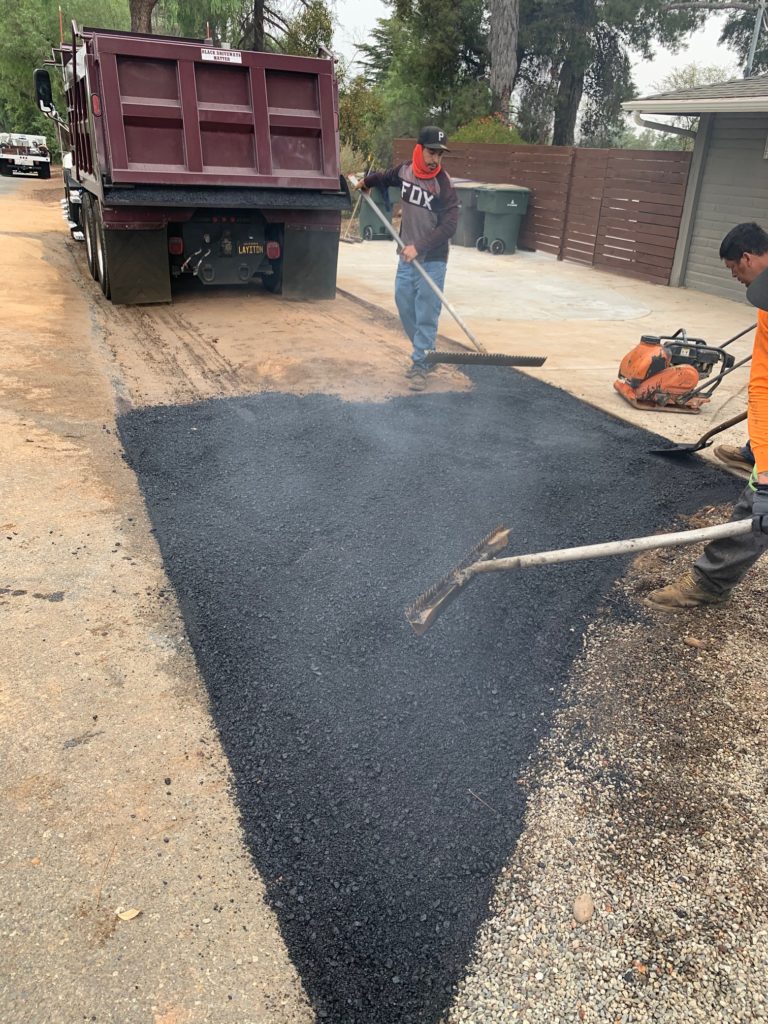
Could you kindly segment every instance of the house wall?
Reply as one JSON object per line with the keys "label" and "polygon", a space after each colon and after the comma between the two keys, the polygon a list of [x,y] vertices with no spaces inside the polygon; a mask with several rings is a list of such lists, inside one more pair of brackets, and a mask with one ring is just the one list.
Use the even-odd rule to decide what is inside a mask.
{"label": "house wall", "polygon": [[768,142],[768,114],[750,115],[716,114],[712,118],[698,182],[694,181],[696,154],[689,188],[697,188],[689,235],[685,238],[684,224],[681,230],[681,243],[688,249],[680,255],[680,280],[687,287],[722,297],[744,301],[744,287],[731,278],[718,257],[719,246],[726,233],[737,223],[754,220],[768,229],[768,160],[765,155]]}

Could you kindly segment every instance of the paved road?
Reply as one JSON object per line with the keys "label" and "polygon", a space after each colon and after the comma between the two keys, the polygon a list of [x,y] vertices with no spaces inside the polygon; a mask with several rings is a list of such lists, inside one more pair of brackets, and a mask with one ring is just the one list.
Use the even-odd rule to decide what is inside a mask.
{"label": "paved road", "polygon": [[0,176],[0,196],[10,193],[17,189],[24,179],[22,176]]}
{"label": "paved road", "polygon": [[120,421],[124,445],[140,479],[232,768],[247,841],[318,1017],[339,1024],[396,1024],[438,1021],[470,957],[476,929],[486,913],[494,879],[520,835],[526,795],[519,781],[556,705],[583,630],[625,562],[609,561],[490,578],[476,582],[423,639],[413,637],[403,617],[403,607],[498,522],[514,527],[515,550],[532,550],[644,533],[671,525],[675,514],[735,496],[739,482],[704,466],[673,465],[642,453],[653,438],[512,371],[476,370],[473,393],[426,395],[379,404],[346,404],[330,397],[269,394],[133,412]]}

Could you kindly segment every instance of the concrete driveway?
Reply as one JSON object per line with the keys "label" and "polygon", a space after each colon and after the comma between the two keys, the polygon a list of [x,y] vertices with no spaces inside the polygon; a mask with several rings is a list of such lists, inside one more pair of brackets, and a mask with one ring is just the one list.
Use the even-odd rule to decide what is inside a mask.
{"label": "concrete driveway", "polygon": [[[562,260],[543,253],[520,252],[511,256],[496,257],[467,248],[452,248],[446,285],[446,296],[489,351],[547,355],[547,361],[542,368],[524,371],[631,423],[678,441],[695,441],[706,429],[746,409],[747,367],[725,379],[710,402],[698,416],[641,412],[626,404],[611,388],[622,356],[645,334],[670,334],[683,326],[691,336],[719,345],[756,321],[756,312],[751,306],[685,289],[654,285]],[[339,287],[394,313],[393,286],[397,258],[393,244],[381,241],[341,245],[339,264]],[[444,311],[439,329],[446,337],[467,343],[459,325]],[[729,347],[739,359],[751,352],[752,332]],[[717,444],[742,440],[742,426],[719,435]],[[712,458],[710,448],[703,456]]]}

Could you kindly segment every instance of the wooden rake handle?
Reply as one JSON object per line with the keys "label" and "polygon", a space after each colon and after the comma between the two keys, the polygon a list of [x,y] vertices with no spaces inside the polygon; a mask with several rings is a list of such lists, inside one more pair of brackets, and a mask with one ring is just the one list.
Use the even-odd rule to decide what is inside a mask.
{"label": "wooden rake handle", "polygon": [[[480,343],[472,332],[418,260],[414,260],[410,263],[415,267],[425,281],[439,299],[442,305],[450,314],[479,353],[487,354],[485,347]],[[405,248],[405,244],[399,234],[373,200],[363,190],[362,195],[364,200],[372,210],[393,239],[401,248]]]}

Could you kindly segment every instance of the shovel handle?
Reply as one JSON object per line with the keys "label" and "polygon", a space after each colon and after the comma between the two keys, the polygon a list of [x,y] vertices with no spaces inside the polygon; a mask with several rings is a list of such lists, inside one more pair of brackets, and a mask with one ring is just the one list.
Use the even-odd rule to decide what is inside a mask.
{"label": "shovel handle", "polygon": [[[487,355],[487,351],[477,339],[421,264],[417,260],[413,260],[411,264],[415,267],[425,281],[439,299],[444,308],[448,311],[479,353]],[[401,248],[405,248],[405,244],[399,234],[386,217],[364,190],[361,194],[363,198],[393,239]]]}
{"label": "shovel handle", "polygon": [[684,402],[714,386],[726,376],[747,363],[751,360],[752,354],[733,364],[733,366],[723,372],[710,380],[705,381],[705,383],[687,393],[681,397]]}
{"label": "shovel handle", "polygon": [[625,540],[494,559],[473,563],[462,573],[467,578],[485,572],[502,571],[614,556],[643,551],[684,545],[744,535],[752,530],[751,517],[700,529],[635,538]]}
{"label": "shovel handle", "polygon": [[704,447],[706,442],[712,437],[721,432],[742,422],[747,419],[747,413],[746,411],[712,428],[701,436],[697,443],[697,447]]}
{"label": "shovel handle", "polygon": [[731,338],[726,341],[721,345],[719,347],[723,349],[746,334],[753,330],[757,327],[756,323],[743,330]]}

